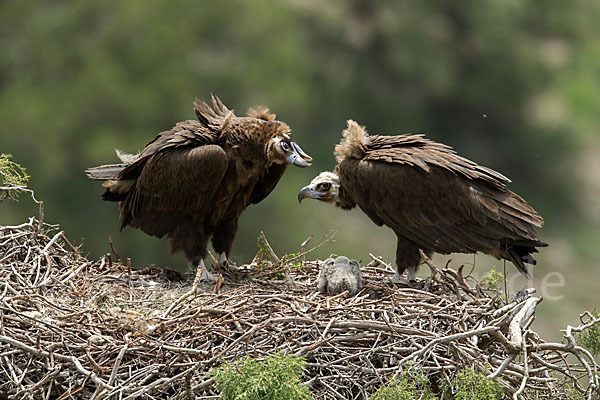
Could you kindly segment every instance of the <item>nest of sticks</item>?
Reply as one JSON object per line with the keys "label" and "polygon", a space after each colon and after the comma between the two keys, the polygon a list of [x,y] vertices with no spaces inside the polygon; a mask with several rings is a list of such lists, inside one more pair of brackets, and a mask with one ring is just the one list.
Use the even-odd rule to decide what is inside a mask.
{"label": "nest of sticks", "polygon": [[437,268],[426,259],[432,273],[419,288],[402,288],[383,282],[390,268],[377,258],[362,269],[366,286],[356,297],[319,295],[314,285],[320,263],[302,260],[310,250],[293,257],[277,257],[268,246],[268,257],[259,255],[251,265],[216,285],[204,285],[173,272],[150,268],[138,271],[108,255],[94,262],[87,259],[69,242],[59,227],[32,218],[19,226],[0,226],[0,398],[21,399],[89,398],[94,399],[175,398],[179,399],[218,398],[208,371],[226,361],[233,361],[247,354],[260,359],[277,351],[306,357],[303,381],[318,398],[366,399],[392,376],[415,370],[427,376],[435,389],[465,367],[498,379],[508,398],[562,399],[569,389],[589,399],[598,394],[598,366],[590,353],[576,343],[577,333],[600,323],[589,312],[581,316],[581,326],[565,328],[563,343],[546,342],[530,328],[540,299],[525,292],[508,302],[494,291],[484,290],[464,276],[461,269]]}

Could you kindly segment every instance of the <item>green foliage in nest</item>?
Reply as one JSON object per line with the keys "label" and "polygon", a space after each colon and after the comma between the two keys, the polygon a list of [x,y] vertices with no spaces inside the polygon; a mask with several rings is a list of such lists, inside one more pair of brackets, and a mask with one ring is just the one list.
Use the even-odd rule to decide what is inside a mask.
{"label": "green foliage in nest", "polygon": [[278,399],[287,400],[314,399],[314,398],[306,386],[302,385],[300,379],[305,362],[303,358],[284,354],[280,352],[269,356],[262,362],[256,360],[246,356],[233,363],[225,363],[219,367],[214,369],[209,373],[215,381],[215,390],[220,393],[223,399],[230,400],[274,400]]}
{"label": "green foliage in nest", "polygon": [[498,272],[494,267],[484,275],[481,281],[481,284],[489,289],[495,290],[499,289],[499,284],[503,281],[504,277],[502,273]]}
{"label": "green foliage in nest", "polygon": [[403,375],[399,382],[397,379],[392,379],[384,386],[378,389],[370,398],[372,400],[433,400],[437,399],[431,389],[429,381],[424,375],[407,373]]}
{"label": "green foliage in nest", "polygon": [[0,202],[5,199],[8,198],[16,200],[20,192],[17,188],[26,186],[30,175],[26,175],[25,168],[9,159],[13,156],[9,154],[0,154],[0,185],[3,189],[0,192]]}
{"label": "green foliage in nest", "polygon": [[462,369],[452,380],[450,385],[445,385],[443,389],[444,398],[456,400],[469,400],[473,399],[484,400],[501,400],[504,396],[504,392],[500,384],[494,380],[488,379],[485,375],[477,373],[470,369]]}
{"label": "green foliage in nest", "polygon": [[[577,342],[582,346],[591,352],[594,357],[600,354],[600,325],[596,325],[587,329],[577,335]],[[600,318],[600,314],[594,309],[589,313],[596,318]]]}
{"label": "green foliage in nest", "polygon": [[263,232],[257,237],[257,246],[260,251],[262,251],[263,257],[264,257],[268,260],[273,262],[274,261],[271,256],[271,252],[269,250],[269,246],[266,238]]}
{"label": "green foliage in nest", "polygon": [[285,261],[288,266],[290,266],[290,270],[297,272],[301,270],[304,266],[303,267],[302,261],[300,257],[301,253],[292,253],[285,256]]}

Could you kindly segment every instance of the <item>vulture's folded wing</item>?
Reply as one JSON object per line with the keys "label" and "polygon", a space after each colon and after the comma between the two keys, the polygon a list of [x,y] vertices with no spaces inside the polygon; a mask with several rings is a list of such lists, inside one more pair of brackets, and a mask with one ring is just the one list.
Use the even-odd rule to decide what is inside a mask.
{"label": "vulture's folded wing", "polygon": [[149,158],[159,152],[172,149],[199,146],[203,146],[219,143],[219,139],[215,133],[207,128],[197,121],[191,120],[187,120],[176,124],[172,129],[159,133],[152,141],[147,144],[139,155],[137,160],[122,170],[118,176],[119,179],[136,179],[140,174]]}
{"label": "vulture's folded wing", "polygon": [[199,210],[214,210],[213,194],[222,189],[221,184],[230,162],[225,152],[221,147],[214,145],[207,145],[198,147],[174,149],[161,151],[149,157],[138,177],[135,185],[121,205],[123,226],[129,224],[133,226],[142,228],[145,232],[158,236],[162,236],[176,226],[181,218],[186,218]]}
{"label": "vulture's folded wing", "polygon": [[253,204],[257,204],[269,195],[275,187],[285,171],[286,167],[286,164],[272,164],[261,178],[257,183],[253,189],[252,193],[248,201],[247,205]]}
{"label": "vulture's folded wing", "polygon": [[149,157],[159,152],[170,149],[197,146],[204,146],[212,144],[219,144],[225,140],[224,133],[230,124],[231,119],[235,117],[232,111],[225,106],[218,97],[211,95],[213,106],[212,108],[207,104],[196,98],[194,104],[195,110],[198,120],[188,120],[177,123],[172,129],[161,132],[151,141],[146,145],[137,158],[137,161],[131,164],[121,171],[117,178],[121,179],[134,179],[138,177]]}
{"label": "vulture's folded wing", "polygon": [[440,167],[471,180],[480,180],[499,188],[503,188],[510,180],[496,171],[479,165],[472,161],[460,156],[449,146],[432,141],[419,134],[417,135],[380,136],[371,136],[363,159],[367,160],[415,166],[427,172],[432,167]]}
{"label": "vulture's folded wing", "polygon": [[354,159],[346,160],[338,165],[338,171],[342,185],[359,206],[375,223],[382,222],[400,234],[426,249],[444,253],[453,252],[474,252],[483,248],[496,248],[500,239],[525,240],[537,240],[537,234],[533,227],[541,225],[542,219],[523,199],[503,187],[488,183],[489,177],[465,180],[465,174],[456,172],[451,169],[432,165],[422,166],[420,161],[408,162],[387,161],[380,157],[375,160],[365,157],[363,161]]}

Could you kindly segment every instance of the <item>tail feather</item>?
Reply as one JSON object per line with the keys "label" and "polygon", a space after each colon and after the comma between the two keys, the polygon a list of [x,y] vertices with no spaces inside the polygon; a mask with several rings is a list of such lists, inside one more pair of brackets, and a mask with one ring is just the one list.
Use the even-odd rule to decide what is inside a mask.
{"label": "tail feather", "polygon": [[108,187],[105,192],[102,195],[102,200],[107,201],[118,202],[122,201],[126,199],[127,193],[124,193],[112,192]]}
{"label": "tail feather", "polygon": [[125,200],[130,191],[135,184],[136,180],[126,180],[121,179],[117,180],[108,180],[101,186],[106,187],[106,190],[102,197],[103,200],[116,202]]}
{"label": "tail feather", "polygon": [[539,251],[535,247],[547,247],[549,244],[539,241],[537,241],[530,244],[524,245],[519,244],[509,245],[507,252],[507,259],[512,262],[519,271],[522,274],[529,279],[533,279],[531,274],[525,265],[525,263],[533,265],[537,263],[533,256],[533,253],[537,253]]}
{"label": "tail feather", "polygon": [[92,179],[101,180],[107,180],[116,179],[118,174],[125,168],[128,164],[121,163],[123,164],[114,164],[106,165],[90,168],[85,171],[88,177]]}

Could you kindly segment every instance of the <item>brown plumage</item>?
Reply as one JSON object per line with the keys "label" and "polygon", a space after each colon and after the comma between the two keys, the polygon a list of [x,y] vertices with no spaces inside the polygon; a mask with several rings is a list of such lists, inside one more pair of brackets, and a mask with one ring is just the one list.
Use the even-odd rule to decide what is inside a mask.
{"label": "brown plumage", "polygon": [[[213,108],[198,99],[194,103],[197,120],[189,120],[177,123],[173,129],[159,133],[137,156],[118,153],[122,163],[91,168],[86,171],[91,178],[105,180],[106,191],[103,195],[103,200],[120,202],[121,228],[128,225],[158,237],[169,236],[173,252],[181,250],[193,264],[203,266],[203,259],[207,254],[207,241],[211,237],[215,251],[221,254],[221,261],[225,263],[230,254],[240,215],[248,205],[260,202],[272,191],[283,174],[289,162],[302,167],[309,166],[311,160],[289,136],[290,129],[285,123],[278,121],[264,106],[250,109],[247,117],[236,117],[217,97],[212,96]],[[207,277],[206,269],[202,268],[203,278]]]}
{"label": "brown plumage", "polygon": [[339,145],[334,149],[337,163],[334,172],[323,172],[298,193],[299,201],[307,197],[335,203],[339,207],[350,209],[357,205],[377,226],[388,225],[396,234],[398,239],[396,262],[399,275],[408,269],[408,278],[414,281],[414,274],[421,261],[419,248],[429,255],[434,252],[443,254],[481,252],[512,262],[523,275],[531,277],[524,263],[536,264],[531,254],[537,252],[536,247],[547,246],[539,240],[535,227],[542,227],[543,218],[518,195],[506,188],[509,179],[497,172],[459,156],[448,146],[428,140],[422,135],[370,136],[355,121],[348,121],[348,126]]}

